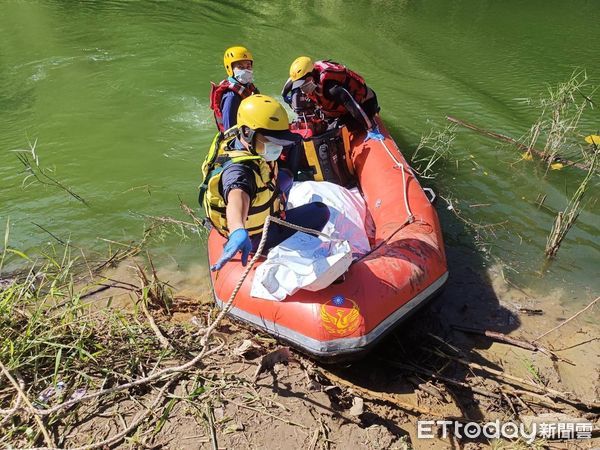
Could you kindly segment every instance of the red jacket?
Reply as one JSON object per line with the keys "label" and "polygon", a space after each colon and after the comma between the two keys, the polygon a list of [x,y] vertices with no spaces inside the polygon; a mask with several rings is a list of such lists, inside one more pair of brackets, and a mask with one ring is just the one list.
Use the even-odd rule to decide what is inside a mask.
{"label": "red jacket", "polygon": [[224,132],[223,121],[223,115],[221,109],[221,101],[224,94],[229,91],[232,91],[244,99],[250,96],[250,95],[259,93],[258,89],[252,83],[245,85],[233,82],[229,79],[225,79],[217,85],[211,81],[210,102],[210,107],[213,111],[217,127],[218,127],[219,131]]}
{"label": "red jacket", "polygon": [[329,117],[338,117],[347,113],[346,108],[341,104],[335,101],[328,96],[328,91],[334,84],[338,84],[348,91],[356,101],[360,104],[364,101],[368,91],[367,86],[363,78],[356,73],[342,65],[332,61],[329,60],[325,61],[317,61],[314,65],[313,76],[320,89],[312,93],[309,97],[316,103],[317,103],[325,115]]}

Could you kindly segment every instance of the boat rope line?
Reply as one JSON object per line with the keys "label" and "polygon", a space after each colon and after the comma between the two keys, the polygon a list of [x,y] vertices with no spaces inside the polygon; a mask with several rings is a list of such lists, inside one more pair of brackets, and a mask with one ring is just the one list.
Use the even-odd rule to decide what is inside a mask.
{"label": "boat rope line", "polygon": [[404,167],[403,166],[403,165],[393,154],[386,145],[385,140],[381,140],[383,141],[380,141],[384,147],[386,151],[390,157],[394,162],[398,168]]}
{"label": "boat rope line", "polygon": [[[408,199],[408,188],[406,180],[405,165],[397,159],[389,149],[384,141],[380,141],[384,147],[386,151],[390,157],[395,163],[397,168],[401,169],[402,176],[404,195],[404,205],[408,216],[407,220],[411,222],[415,219],[409,206]],[[396,146],[396,148],[399,153],[399,150]]]}
{"label": "boat rope line", "polygon": [[[262,236],[256,251],[237,283],[228,300],[206,331],[204,336],[209,337],[225,315],[230,310],[237,295],[241,287],[251,270],[262,254],[266,242],[268,229],[271,223],[272,222],[303,232],[316,235],[331,240],[336,240],[328,235],[319,231],[293,224],[272,216],[268,216],[265,220],[263,227]],[[201,345],[206,345],[205,338],[201,339]]]}
{"label": "boat rope line", "polygon": [[390,235],[377,245],[366,253],[355,260],[351,262],[351,266],[359,262],[367,257],[389,242],[396,234],[406,226],[414,222],[414,216],[411,216],[390,234]]}

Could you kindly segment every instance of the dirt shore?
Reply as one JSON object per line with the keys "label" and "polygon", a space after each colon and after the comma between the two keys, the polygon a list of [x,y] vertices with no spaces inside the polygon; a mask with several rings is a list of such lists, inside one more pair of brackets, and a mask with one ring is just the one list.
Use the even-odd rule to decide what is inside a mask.
{"label": "dirt shore", "polygon": [[[573,315],[564,308],[565,294],[558,293],[542,298],[505,280],[499,265],[483,270],[470,263],[474,256],[464,249],[449,249],[448,259],[464,263],[456,264],[443,294],[360,361],[346,366],[320,365],[293,351],[289,352],[269,336],[225,320],[216,333],[224,347],[202,363],[202,380],[184,380],[171,390],[170,399],[186,399],[162,410],[160,430],[142,428],[120,447],[171,448],[313,448],[426,449],[451,448],[477,449],[532,448],[599,448],[600,346],[597,306],[535,342],[536,338]],[[594,430],[593,439],[565,440],[497,440],[460,438],[450,435],[444,439],[438,426],[436,438],[418,439],[417,421],[456,418],[464,422],[529,421],[536,417],[552,422],[558,413],[563,420],[590,420]],[[159,271],[160,277],[176,289],[173,315],[159,319],[162,326],[204,324],[213,307],[204,266],[184,271],[167,268]],[[82,422],[71,445],[100,440],[119,429],[118,411],[128,423],[137,406],[133,400],[108,407],[101,416],[91,416]],[[491,331],[540,347],[537,352],[459,329],[455,326]],[[110,297],[113,306],[127,307],[131,299],[114,289],[95,296],[99,307]],[[120,266],[112,278],[127,277],[127,264]],[[266,362],[266,371],[257,375],[257,369]],[[202,393],[190,396],[200,384]],[[272,365],[273,352],[278,363]]]}

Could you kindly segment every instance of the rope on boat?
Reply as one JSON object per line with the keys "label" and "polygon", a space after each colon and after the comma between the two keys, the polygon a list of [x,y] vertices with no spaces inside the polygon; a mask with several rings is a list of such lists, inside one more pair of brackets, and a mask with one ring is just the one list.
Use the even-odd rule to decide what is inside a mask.
{"label": "rope on boat", "polygon": [[316,230],[300,226],[272,216],[268,216],[265,220],[263,227],[262,236],[256,251],[236,285],[226,304],[223,307],[218,315],[206,331],[200,343],[204,346],[208,337],[209,337],[225,315],[230,310],[235,298],[247,276],[260,257],[264,248],[266,242],[268,229],[272,222],[285,226],[294,230],[316,235],[330,240],[334,240],[331,236]]}
{"label": "rope on boat", "polygon": [[[415,219],[409,206],[408,199],[408,187],[406,182],[405,169],[405,165],[397,159],[389,149],[384,141],[380,141],[383,145],[386,151],[390,157],[395,163],[397,167],[401,170],[402,175],[404,195],[403,194],[404,200],[404,204],[407,214],[407,220],[411,222]],[[399,150],[396,145],[396,149]]]}

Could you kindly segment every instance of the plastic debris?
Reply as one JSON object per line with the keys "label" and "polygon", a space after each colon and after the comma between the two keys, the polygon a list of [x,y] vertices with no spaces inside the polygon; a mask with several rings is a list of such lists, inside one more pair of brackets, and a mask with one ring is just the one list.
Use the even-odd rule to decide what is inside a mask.
{"label": "plastic debris", "polygon": [[522,159],[528,161],[532,161],[533,159],[533,157],[531,153],[530,152],[526,152],[522,154]]}
{"label": "plastic debris", "polygon": [[48,406],[50,400],[56,396],[61,397],[63,393],[66,388],[66,382],[58,381],[55,386],[51,385],[42,391],[38,396],[35,402],[34,406],[39,409],[43,409],[44,407]]}
{"label": "plastic debris", "polygon": [[591,144],[600,145],[600,135],[590,135],[585,137],[585,141],[589,144]]}
{"label": "plastic debris", "polygon": [[245,339],[237,348],[233,350],[233,354],[236,356],[242,356],[246,357],[249,353],[252,353],[252,350],[259,349],[262,347],[251,340],[247,339]]}
{"label": "plastic debris", "polygon": [[54,387],[50,386],[45,389],[38,395],[37,399],[36,399],[38,403],[43,404],[47,404],[51,398],[55,395],[56,391]]}
{"label": "plastic debris", "polygon": [[358,397],[353,397],[353,404],[348,413],[352,416],[360,416],[364,411],[364,401],[362,398]]}
{"label": "plastic debris", "polygon": [[69,400],[77,400],[81,398],[86,394],[87,390],[88,389],[82,388],[77,388],[70,397]]}
{"label": "plastic debris", "polygon": [[263,372],[273,369],[276,364],[281,363],[285,363],[289,362],[292,357],[292,355],[289,347],[283,347],[269,353],[262,358],[259,366],[256,371],[254,378],[255,382],[257,380],[259,375]]}

